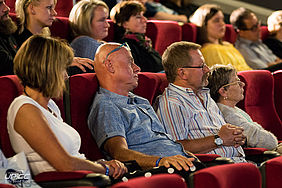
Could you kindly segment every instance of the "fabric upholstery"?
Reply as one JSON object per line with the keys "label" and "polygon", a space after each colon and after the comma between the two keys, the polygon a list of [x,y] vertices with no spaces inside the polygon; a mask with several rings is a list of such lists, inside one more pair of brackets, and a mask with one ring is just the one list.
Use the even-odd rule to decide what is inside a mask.
{"label": "fabric upholstery", "polygon": [[107,37],[102,40],[104,40],[108,42],[113,42],[114,40],[114,24],[112,20],[109,19],[107,20],[110,26],[108,29],[108,36]]}
{"label": "fabric upholstery", "polygon": [[260,173],[258,169],[255,165],[248,163],[239,163],[235,164],[229,164],[216,166],[203,169],[195,172],[193,176],[192,176],[194,184],[190,186],[192,187],[197,188],[207,188],[205,187],[214,188],[260,188],[261,182],[261,177]]}
{"label": "fabric upholstery", "polygon": [[45,172],[41,173],[34,177],[34,180],[37,182],[41,182],[48,181],[53,180],[51,181],[62,180],[75,179],[79,179],[84,178],[87,174],[94,173],[91,171],[76,171],[62,172],[58,173],[57,171],[53,171],[51,172]]}
{"label": "fabric upholstery", "polygon": [[156,187],[163,188],[187,188],[186,183],[185,184],[183,177],[182,179],[179,175],[173,174],[157,174],[159,175],[154,175],[150,177],[140,177],[131,179],[127,182],[123,182],[113,185],[112,188],[156,188]]}
{"label": "fabric upholstery", "polygon": [[182,39],[183,41],[196,42],[197,38],[197,26],[195,24],[189,23],[184,23],[182,27]]}
{"label": "fabric upholstery", "polygon": [[274,80],[272,75],[269,71],[263,70],[253,70],[251,71],[242,71],[238,73],[239,78],[245,83],[244,92],[245,97],[240,107],[248,113],[254,121],[262,125],[265,129],[270,131],[277,136],[278,140],[282,140],[282,124],[276,111],[274,104]]}
{"label": "fabric upholstery", "polygon": [[282,156],[280,156],[267,161],[260,167],[260,169],[262,176],[262,182],[263,188],[279,188],[281,187],[282,161]]}
{"label": "fabric upholstery", "polygon": [[12,148],[9,137],[7,129],[7,115],[8,109],[13,100],[22,93],[23,89],[19,81],[17,76],[13,75],[9,75],[11,76],[4,76],[0,77],[0,127],[1,137],[0,142],[1,146],[0,147],[4,153],[5,157],[11,157],[15,154]]}
{"label": "fabric upholstery", "polygon": [[96,92],[99,87],[97,78],[95,73],[86,73],[84,74],[80,74],[70,77],[70,89],[69,93],[70,95],[71,115],[72,127],[76,129],[79,133],[81,137],[81,147],[80,152],[85,154],[86,158],[91,160],[95,160],[103,158],[103,156],[96,143],[88,127],[87,122],[89,112]]}
{"label": "fabric upholstery", "polygon": [[6,5],[10,8],[10,13],[15,13],[15,4],[16,0],[7,0],[5,1]]}
{"label": "fabric upholstery", "polygon": [[57,0],[57,3],[55,9],[57,13],[57,16],[64,17],[69,17],[69,14],[73,6],[73,0]]}
{"label": "fabric upholstery", "polygon": [[226,28],[225,35],[223,39],[225,41],[227,41],[233,44],[235,43],[237,36],[237,34],[234,29],[232,25],[230,24],[226,24]]}
{"label": "fabric upholstery", "polygon": [[268,27],[266,26],[261,26],[261,40],[265,40],[268,36],[269,34]]}
{"label": "fabric upholstery", "polygon": [[182,37],[182,33],[181,28],[177,22],[173,21],[148,20],[147,24],[147,28],[146,35],[147,36],[152,39],[153,46],[156,51],[157,51],[162,55],[166,48],[171,44],[175,42],[181,41]]}
{"label": "fabric upholstery", "polygon": [[276,110],[280,118],[281,121],[282,117],[282,70],[278,70],[280,71],[277,71],[273,73],[274,81],[274,101]]}
{"label": "fabric upholstery", "polygon": [[69,18],[61,17],[56,17],[56,20],[55,20],[50,28],[51,34],[52,36],[57,37],[64,39],[65,39],[69,42],[73,41],[72,40],[71,32],[70,23],[68,19]]}

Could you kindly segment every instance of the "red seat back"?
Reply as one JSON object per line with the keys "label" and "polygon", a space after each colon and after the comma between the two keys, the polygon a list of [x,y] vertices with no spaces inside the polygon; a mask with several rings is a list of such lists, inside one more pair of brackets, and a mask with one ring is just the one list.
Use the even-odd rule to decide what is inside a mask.
{"label": "red seat back", "polygon": [[262,176],[262,188],[280,188],[281,186],[281,180],[280,182],[282,175],[281,177],[282,171],[282,156],[281,156],[269,160],[264,163],[263,164],[260,168],[260,169]]}
{"label": "red seat back", "polygon": [[166,48],[171,44],[182,40],[182,34],[181,27],[177,22],[173,21],[150,20],[148,20],[147,24],[147,28],[146,35],[147,36],[152,39],[153,46],[156,51],[157,51],[162,55]]}
{"label": "red seat back", "polygon": [[69,17],[69,14],[73,6],[73,0],[57,0],[57,3],[55,9],[57,13],[57,16],[62,17]]}
{"label": "red seat back", "polygon": [[182,39],[183,41],[196,42],[197,40],[197,26],[195,24],[189,23],[185,23],[182,27]]}
{"label": "red seat back", "polygon": [[1,136],[0,143],[0,147],[6,157],[10,157],[14,155],[15,154],[11,146],[11,145],[7,129],[7,115],[8,109],[13,100],[21,94],[23,90],[22,86],[19,81],[17,76],[13,75],[8,75],[10,76],[4,76],[0,77],[0,128]]}
{"label": "red seat back", "polygon": [[238,73],[239,78],[245,83],[244,91],[245,97],[242,103],[242,108],[252,117],[253,121],[257,122],[265,128],[265,129],[270,131],[277,136],[278,140],[282,140],[282,124],[280,119],[276,111],[274,104],[274,80],[272,75],[269,71],[263,70],[254,70],[250,71],[242,71]]}
{"label": "red seat back", "polygon": [[79,133],[81,137],[81,147],[80,152],[85,154],[86,157],[91,160],[95,160],[103,158],[103,156],[96,143],[88,127],[87,121],[89,112],[90,112],[90,108],[93,102],[94,97],[98,88],[99,88],[98,81],[95,73],[88,73],[84,74],[80,74],[70,77],[70,92],[69,90],[70,97],[70,104],[71,108],[70,109],[71,115],[72,127],[76,129]]}
{"label": "red seat back", "polygon": [[162,93],[165,87],[167,87],[167,83],[165,74],[163,73],[155,73],[143,72],[138,74],[138,87],[134,89],[133,93],[134,92],[137,95],[146,98],[152,105],[154,102],[156,97]]}
{"label": "red seat back", "polygon": [[187,188],[185,181],[179,175],[175,174],[157,174],[159,175],[154,175],[150,177],[139,177],[131,179],[127,182],[123,182],[113,185],[112,188],[158,188],[156,187],[161,188]]}
{"label": "red seat back", "polygon": [[234,29],[232,25],[230,24],[226,24],[225,23],[226,27],[225,35],[223,39],[225,41],[231,42],[230,43],[234,44],[237,38],[237,34]]}
{"label": "red seat back", "polygon": [[268,36],[269,34],[268,27],[266,26],[261,26],[261,40],[265,40]]}
{"label": "red seat back", "polygon": [[282,118],[282,96],[281,98],[282,94],[282,70],[278,70],[273,73],[274,81],[274,101],[276,110],[280,118],[281,120]]}
{"label": "red seat back", "polygon": [[[0,129],[1,134],[0,141],[0,147],[6,157],[10,157],[14,155],[15,154],[12,148],[7,130],[7,115],[8,109],[10,105],[14,99],[15,98],[22,94],[23,88],[19,81],[18,77],[15,75],[7,75],[9,76],[4,76],[0,77]],[[54,99],[60,110],[63,118],[64,118],[63,101],[62,99],[58,99],[56,100]]]}
{"label": "red seat back", "polygon": [[64,17],[57,17],[50,28],[51,34],[54,37],[58,37],[64,39],[65,39],[70,42],[72,41],[71,30],[69,19]]}
{"label": "red seat back", "polygon": [[13,13],[15,13],[15,4],[16,0],[5,0],[6,5],[10,8],[10,12]]}
{"label": "red seat back", "polygon": [[248,163],[239,163],[235,164],[232,164],[220,165],[207,168],[199,170],[194,173],[192,178],[194,183],[191,187],[198,188],[239,188],[260,188],[261,186],[261,177],[260,173],[258,169],[255,165]]}

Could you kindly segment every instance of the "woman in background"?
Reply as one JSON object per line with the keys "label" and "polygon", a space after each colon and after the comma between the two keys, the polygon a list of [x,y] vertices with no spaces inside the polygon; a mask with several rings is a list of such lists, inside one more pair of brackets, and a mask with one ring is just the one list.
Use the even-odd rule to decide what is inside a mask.
{"label": "woman in background", "polygon": [[226,41],[223,41],[223,36],[224,38],[226,28],[224,20],[224,16],[222,11],[218,5],[212,4],[205,4],[198,8],[195,12],[190,18],[191,23],[196,24],[199,28],[198,41],[196,42],[202,45],[201,51],[205,59],[207,65],[211,66],[215,64],[225,64],[223,65],[231,64],[235,67],[237,71],[252,70],[247,64],[245,60],[238,50],[230,43]]}
{"label": "woman in background", "polygon": [[131,50],[132,55],[134,59],[134,63],[140,67],[142,72],[159,72],[163,70],[162,63],[161,64],[162,59],[158,52],[153,49],[151,39],[145,36],[147,24],[147,20],[144,16],[145,8],[140,2],[136,1],[125,1],[119,3],[112,9],[110,14],[112,19],[119,27],[120,33],[120,37],[116,38],[117,42],[122,43],[126,42],[129,46]]}
{"label": "woman in background", "polygon": [[[55,10],[55,5],[56,7],[57,0],[16,0],[16,5],[15,7],[18,20],[18,30],[16,33],[15,37],[19,47],[21,46],[24,41],[25,41],[31,36],[35,34],[39,34],[47,36],[51,35],[49,27],[50,27],[56,18],[55,17],[57,14]],[[89,59],[85,58],[81,58],[75,57],[70,67],[76,66],[84,72],[86,71],[85,68],[93,69],[94,68],[90,65],[94,63]]]}
{"label": "woman in background", "polygon": [[[76,57],[88,58],[94,61],[95,54],[98,47],[103,43],[103,39],[108,36],[108,29],[110,26],[107,20],[109,14],[109,10],[107,5],[103,1],[95,0],[82,0],[77,3],[71,10],[69,18],[71,25],[75,38],[71,43],[71,47],[74,49],[74,53]],[[68,70],[69,75],[80,74],[78,73],[83,73],[79,68],[75,67],[70,67]],[[86,68],[86,72],[94,72],[93,69]]]}
{"label": "woman in background", "polygon": [[79,153],[81,142],[78,132],[70,126],[63,122],[59,108],[51,98],[56,98],[61,96],[65,85],[65,79],[67,78],[66,69],[73,60],[73,51],[67,44],[57,39],[37,35],[33,35],[23,44],[17,53],[14,60],[14,71],[20,80],[23,86],[23,94],[13,100],[9,108],[7,118],[7,126],[11,143],[14,151],[18,153],[23,151],[27,157],[29,164],[34,175],[47,171],[60,171],[89,170],[95,172],[112,176],[117,178],[127,171],[126,167],[120,162],[115,160],[109,161],[99,161],[93,162],[86,160],[85,156]]}

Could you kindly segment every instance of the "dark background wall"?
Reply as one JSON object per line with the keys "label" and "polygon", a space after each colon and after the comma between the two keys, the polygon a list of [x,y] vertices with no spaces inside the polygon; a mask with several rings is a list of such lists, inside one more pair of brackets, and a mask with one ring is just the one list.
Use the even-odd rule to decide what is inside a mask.
{"label": "dark background wall", "polygon": [[240,1],[256,5],[260,6],[274,10],[282,10],[282,0],[238,0]]}

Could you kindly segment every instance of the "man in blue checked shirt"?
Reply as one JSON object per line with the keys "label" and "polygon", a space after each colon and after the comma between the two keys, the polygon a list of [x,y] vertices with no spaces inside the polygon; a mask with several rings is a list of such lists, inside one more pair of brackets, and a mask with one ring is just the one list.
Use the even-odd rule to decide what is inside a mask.
{"label": "man in blue checked shirt", "polygon": [[208,84],[207,76],[210,70],[204,61],[204,59],[200,51],[200,45],[184,41],[174,43],[167,48],[162,57],[163,62],[163,66],[165,70],[169,85],[165,90],[163,94],[159,99],[157,114],[163,125],[166,132],[171,135],[173,139],[184,146],[184,149],[196,153],[201,153],[216,154],[230,158],[235,162],[246,162],[244,152],[241,146],[245,141],[245,137],[243,134],[243,129],[234,125],[226,124],[222,115],[216,104],[210,96],[209,89],[204,87]]}
{"label": "man in blue checked shirt", "polygon": [[124,161],[134,160],[144,169],[150,169],[156,166],[166,166],[164,167],[174,166],[178,171],[183,169],[187,171],[192,167],[194,159],[191,154],[185,151],[180,143],[173,141],[169,135],[165,133],[164,127],[160,122],[150,103],[144,98],[137,96],[130,92],[138,86],[138,77],[137,73],[140,72],[140,68],[135,64],[129,48],[127,47],[126,43],[122,44],[114,43],[106,43],[99,47],[96,54],[94,66],[100,87],[96,94],[88,119],[88,125],[99,147],[110,157]]}

